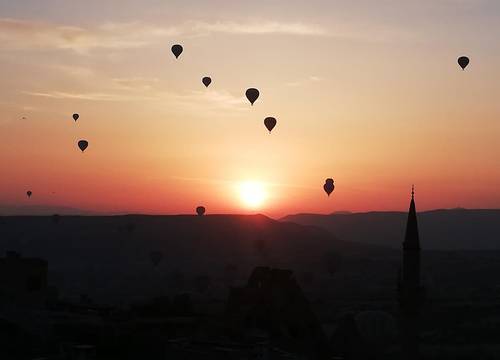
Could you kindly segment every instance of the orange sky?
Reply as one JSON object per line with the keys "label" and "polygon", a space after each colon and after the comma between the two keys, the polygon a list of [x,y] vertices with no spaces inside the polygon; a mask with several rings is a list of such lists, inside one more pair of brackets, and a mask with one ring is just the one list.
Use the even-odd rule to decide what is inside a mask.
{"label": "orange sky", "polygon": [[[491,1],[445,0],[419,2],[383,1],[374,6],[372,2],[325,1],[301,2],[255,2],[252,7],[234,2],[173,1],[168,6],[157,1],[90,1],[83,8],[69,8],[60,0],[49,0],[42,9],[32,0],[22,4],[0,3],[0,69],[0,206],[54,205],[105,212],[192,213],[197,205],[205,204],[208,213],[260,212],[276,217],[291,213],[406,209],[412,182],[416,184],[418,210],[449,207],[489,208],[500,206],[500,100],[499,44],[500,4]],[[259,181],[268,195],[260,207],[251,209],[241,201],[237,188],[245,181]],[[247,87],[258,87],[262,95],[252,108],[243,96]],[[321,188],[326,177],[334,177],[337,187],[329,199]],[[461,71],[455,59],[464,53],[472,59],[467,71]],[[279,122],[270,135],[264,127],[263,119],[273,115]],[[177,61],[169,51],[173,43],[182,43],[185,51]],[[75,145],[79,138],[88,139],[90,146],[83,155]],[[207,90],[200,82],[206,74],[214,80]],[[75,123],[70,116],[76,111],[82,117]],[[28,200],[24,192],[33,190],[33,197]]]}

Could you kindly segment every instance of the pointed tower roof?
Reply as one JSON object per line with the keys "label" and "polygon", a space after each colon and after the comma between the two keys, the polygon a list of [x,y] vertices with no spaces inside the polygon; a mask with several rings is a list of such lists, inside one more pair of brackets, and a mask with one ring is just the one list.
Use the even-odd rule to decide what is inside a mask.
{"label": "pointed tower roof", "polygon": [[411,200],[409,210],[406,229],[405,239],[403,243],[403,250],[420,250],[419,236],[416,212],[416,208],[414,198],[414,186],[412,186]]}

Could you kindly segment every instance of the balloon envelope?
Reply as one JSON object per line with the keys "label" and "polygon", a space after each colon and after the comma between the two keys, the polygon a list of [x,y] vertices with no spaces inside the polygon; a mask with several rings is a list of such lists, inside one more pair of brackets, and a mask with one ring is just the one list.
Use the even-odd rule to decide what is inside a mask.
{"label": "balloon envelope", "polygon": [[72,116],[75,122],[76,121],[79,119],[79,114],[76,113]]}
{"label": "balloon envelope", "polygon": [[277,120],[273,117],[266,117],[264,121],[264,123],[269,132],[271,132],[276,125],[277,124]]}
{"label": "balloon envelope", "polygon": [[88,146],[88,141],[84,140],[80,140],[79,142],[78,140],[78,146],[81,151],[84,152]]}
{"label": "balloon envelope", "polygon": [[182,45],[176,44],[172,46],[171,50],[175,57],[178,58],[181,54],[183,51],[183,47],[181,46]]}
{"label": "balloon envelope", "polygon": [[196,209],[196,211],[198,216],[202,216],[204,215],[206,210],[205,207],[201,206],[198,206]]}
{"label": "balloon envelope", "polygon": [[246,97],[250,102],[252,106],[257,99],[258,99],[259,95],[260,94],[258,89],[252,88],[250,88],[246,90]]}
{"label": "balloon envelope", "polygon": [[26,193],[29,199],[30,196],[31,198],[32,192],[32,191],[27,191]]}
{"label": "balloon envelope", "polygon": [[323,187],[325,192],[326,192],[329,197],[331,193],[332,193],[335,187],[333,179],[329,178],[328,179],[327,178]]}
{"label": "balloon envelope", "polygon": [[212,81],[210,77],[203,77],[202,82],[207,88],[211,83]]}
{"label": "balloon envelope", "polygon": [[463,71],[467,67],[470,61],[468,57],[464,56],[462,56],[458,58],[458,63],[462,69]]}

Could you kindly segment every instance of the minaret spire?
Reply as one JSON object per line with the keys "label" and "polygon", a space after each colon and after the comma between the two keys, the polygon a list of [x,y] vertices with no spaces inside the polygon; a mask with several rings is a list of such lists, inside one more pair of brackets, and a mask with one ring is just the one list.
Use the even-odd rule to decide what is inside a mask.
{"label": "minaret spire", "polygon": [[405,238],[403,244],[403,248],[407,250],[419,250],[420,248],[418,227],[415,202],[414,195],[415,194],[414,190],[414,186],[412,184],[411,200],[408,214],[406,230]]}
{"label": "minaret spire", "polygon": [[399,279],[399,300],[401,312],[400,315],[400,325],[402,345],[402,351],[403,359],[408,360],[415,360],[419,359],[419,318],[424,296],[424,290],[420,283],[420,246],[415,201],[415,190],[412,184],[411,197],[406,228],[406,232],[403,244],[403,252],[402,275],[398,275]]}

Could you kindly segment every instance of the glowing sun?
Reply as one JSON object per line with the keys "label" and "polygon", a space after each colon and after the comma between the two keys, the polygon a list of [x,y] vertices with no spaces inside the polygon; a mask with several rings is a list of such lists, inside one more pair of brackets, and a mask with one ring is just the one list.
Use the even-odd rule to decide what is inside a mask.
{"label": "glowing sun", "polygon": [[266,199],[267,195],[263,185],[261,183],[252,181],[247,181],[239,185],[239,195],[243,204],[247,207],[251,209],[256,209],[262,206],[262,205]]}

